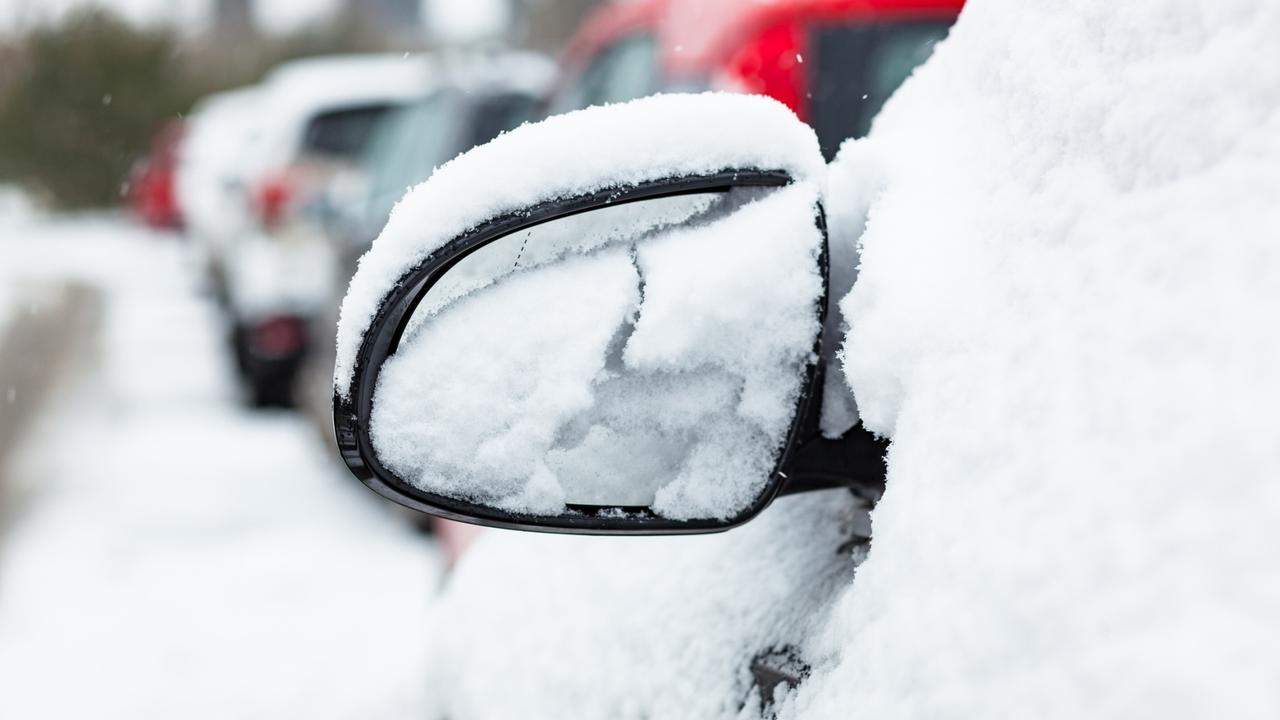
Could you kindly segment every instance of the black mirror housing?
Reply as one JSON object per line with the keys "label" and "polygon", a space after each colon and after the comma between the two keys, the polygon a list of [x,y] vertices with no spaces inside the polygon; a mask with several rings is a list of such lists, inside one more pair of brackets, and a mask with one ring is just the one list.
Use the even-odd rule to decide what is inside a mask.
{"label": "black mirror housing", "polygon": [[[449,519],[511,529],[590,534],[671,534],[715,532],[746,523],[780,495],[809,490],[845,486],[872,503],[881,494],[884,478],[884,443],[857,426],[839,439],[824,438],[819,431],[824,380],[823,343],[836,342],[819,331],[800,371],[799,391],[785,439],[769,478],[754,500],[728,517],[675,519],[657,514],[647,506],[566,504],[564,512],[552,515],[532,515],[425,489],[397,475],[379,456],[371,431],[375,394],[383,364],[396,353],[423,298],[452,269],[474,253],[499,240],[554,221],[607,208],[686,195],[763,191],[785,187],[795,182],[796,168],[739,166],[710,171],[631,180],[635,173],[621,173],[627,179],[588,191],[557,196],[500,213],[455,235],[405,268],[385,289],[351,359],[345,385],[341,365],[335,373],[334,420],[336,439],[343,459],[353,474],[376,493],[413,509]],[[815,311],[820,329],[829,310],[826,227],[820,201],[813,208],[813,222],[822,237],[817,261],[822,287]]]}

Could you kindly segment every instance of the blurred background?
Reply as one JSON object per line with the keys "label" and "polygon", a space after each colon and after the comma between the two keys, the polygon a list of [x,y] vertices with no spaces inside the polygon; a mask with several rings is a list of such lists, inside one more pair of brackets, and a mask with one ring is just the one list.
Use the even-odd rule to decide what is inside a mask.
{"label": "blurred background", "polygon": [[415,717],[423,706],[418,672],[430,650],[422,629],[432,601],[477,531],[398,512],[347,476],[331,446],[330,384],[337,308],[358,258],[375,238],[401,195],[443,162],[518,125],[550,114],[667,91],[721,90],[773,95],[814,127],[829,159],[844,138],[862,136],[889,95],[945,36],[962,3],[958,0],[617,0],[113,0],[0,0],[0,717],[301,716]]}

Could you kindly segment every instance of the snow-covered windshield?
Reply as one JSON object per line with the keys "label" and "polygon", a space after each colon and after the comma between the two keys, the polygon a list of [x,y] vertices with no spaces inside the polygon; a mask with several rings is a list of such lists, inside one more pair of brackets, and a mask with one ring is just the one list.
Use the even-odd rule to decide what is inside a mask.
{"label": "snow-covered windshield", "polygon": [[672,519],[730,518],[748,508],[764,489],[784,444],[817,334],[822,282],[817,261],[822,237],[815,223],[816,185],[802,183],[778,190],[740,190],[722,195],[693,195],[619,206],[561,220],[508,236],[475,252],[446,275],[420,304],[399,349],[384,366],[373,402],[372,437],[382,463],[420,489],[522,513],[561,514],[571,505],[645,507]]}

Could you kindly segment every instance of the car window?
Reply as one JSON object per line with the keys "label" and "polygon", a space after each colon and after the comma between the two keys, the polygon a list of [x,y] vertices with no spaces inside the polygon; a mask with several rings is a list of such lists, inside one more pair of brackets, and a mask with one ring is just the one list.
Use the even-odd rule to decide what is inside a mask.
{"label": "car window", "polygon": [[626,101],[652,94],[659,89],[657,46],[653,38],[646,34],[635,34],[621,40],[601,51],[579,75],[564,86],[551,102],[551,114],[565,112],[589,106]]}
{"label": "car window", "polygon": [[501,133],[532,119],[538,107],[538,100],[530,94],[512,92],[496,94],[480,102],[476,108],[472,122],[472,130],[471,145],[479,145],[489,141]]}
{"label": "car window", "polygon": [[441,91],[419,102],[391,113],[379,127],[367,151],[362,157],[361,164],[369,180],[367,209],[370,214],[367,220],[371,225],[382,226],[395,203],[409,187],[426,179],[436,166],[448,160],[461,150],[462,101],[453,91]]}
{"label": "car window", "polygon": [[931,54],[936,43],[945,38],[951,23],[947,21],[928,21],[815,27],[812,33],[810,92],[810,119],[818,134],[824,155],[831,160],[843,139],[863,136],[869,131],[874,117],[897,88]]}
{"label": "car window", "polygon": [[344,159],[357,157],[368,142],[378,121],[393,107],[385,103],[326,112],[314,116],[308,123],[304,133],[303,148],[307,152]]}

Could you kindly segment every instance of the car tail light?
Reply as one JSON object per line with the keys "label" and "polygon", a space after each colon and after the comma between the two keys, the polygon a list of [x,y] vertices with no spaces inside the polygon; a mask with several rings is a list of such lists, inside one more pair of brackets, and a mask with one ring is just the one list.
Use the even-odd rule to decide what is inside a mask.
{"label": "car tail light", "polygon": [[301,319],[293,316],[274,316],[260,322],[250,328],[249,346],[255,355],[267,357],[281,357],[294,353],[301,349],[305,341],[305,325]]}
{"label": "car tail light", "polygon": [[285,212],[293,198],[294,192],[292,183],[286,177],[277,177],[265,181],[260,185],[254,198],[254,204],[260,220],[264,226],[269,227],[275,226],[283,219]]}

